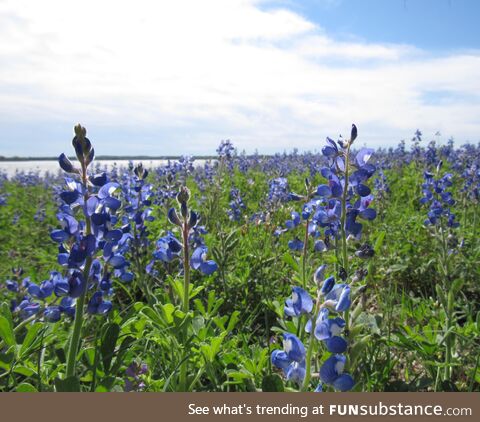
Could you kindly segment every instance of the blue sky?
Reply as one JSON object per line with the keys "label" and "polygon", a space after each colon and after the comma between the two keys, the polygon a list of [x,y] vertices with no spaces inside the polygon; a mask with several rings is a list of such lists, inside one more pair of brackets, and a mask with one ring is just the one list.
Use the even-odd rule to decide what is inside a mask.
{"label": "blue sky", "polygon": [[270,153],[293,149],[310,150],[320,149],[326,137],[348,132],[352,121],[359,127],[359,143],[374,146],[393,146],[401,139],[409,139],[418,127],[429,140],[439,130],[441,143],[453,136],[458,143],[480,141],[480,32],[476,19],[480,14],[480,2],[475,0],[216,0],[138,1],[84,0],[74,15],[68,2],[60,0],[0,0],[0,155],[20,155],[41,156],[69,152],[73,125],[79,121],[86,126],[98,154],[138,155],[213,154],[221,139],[231,139],[239,150]]}
{"label": "blue sky", "polygon": [[423,49],[427,49],[433,53],[443,53],[460,49],[479,49],[480,33],[478,26],[478,18],[480,14],[480,2],[473,0],[306,0],[289,3],[292,10],[319,24],[326,32],[339,39],[353,39],[383,43],[401,43],[410,44]]}

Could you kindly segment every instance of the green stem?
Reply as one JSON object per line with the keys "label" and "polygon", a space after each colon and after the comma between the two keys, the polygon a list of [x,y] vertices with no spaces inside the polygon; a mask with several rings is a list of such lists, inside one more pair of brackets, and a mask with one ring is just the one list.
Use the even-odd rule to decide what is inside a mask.
{"label": "green stem", "polygon": [[307,219],[306,222],[306,226],[304,238],[304,244],[302,258],[302,277],[303,287],[305,290],[307,286],[306,267],[307,255],[308,251],[309,227],[309,219]]}
{"label": "green stem", "polygon": [[445,311],[446,316],[445,327],[446,338],[445,339],[445,355],[443,379],[445,381],[449,380],[451,375],[451,365],[453,342],[453,337],[450,330],[454,323],[453,310],[453,292],[450,290],[451,288],[449,277],[449,266],[448,247],[447,240],[445,236],[445,230],[442,223],[440,226],[442,246],[441,253],[441,262],[440,266],[443,271],[444,279],[443,278],[444,287],[444,291],[447,292],[447,301]]}
{"label": "green stem", "polygon": [[[301,388],[301,392],[306,392],[308,389],[310,383],[311,377],[311,364],[314,342],[315,339],[314,334],[314,327],[312,323],[312,326],[310,336],[310,341],[306,356],[306,368],[304,381]],[[316,318],[316,316],[314,320],[315,322]]]}
{"label": "green stem", "polygon": [[[186,315],[189,311],[189,297],[190,275],[190,266],[189,251],[188,234],[189,230],[188,226],[188,222],[185,217],[182,230],[183,244],[184,277],[184,287],[183,310]],[[187,391],[188,386],[187,383],[187,377],[188,363],[186,358],[181,365],[180,370],[180,381],[181,391]],[[182,336],[185,349],[188,336],[188,326],[185,321]]]}
{"label": "green stem", "polygon": [[350,141],[345,152],[345,181],[343,189],[341,205],[342,209],[341,222],[342,231],[341,229],[342,237],[342,251],[343,267],[348,276],[348,263],[347,246],[346,223],[346,210],[348,190],[349,178],[349,163]]}
{"label": "green stem", "polygon": [[[347,204],[347,200],[349,180],[349,159],[351,142],[349,142],[345,154],[345,182],[343,188],[341,205],[342,209],[341,219],[341,223],[342,231],[341,229],[342,243],[342,255],[343,267],[348,277],[348,262],[347,241],[346,222]],[[345,310],[345,315],[346,329],[349,330],[349,310]]]}
{"label": "green stem", "polygon": [[[84,309],[88,287],[89,276],[92,263],[92,256],[87,256],[83,272],[83,276],[85,284],[82,292],[76,304],[74,325],[68,351],[67,357],[66,378],[75,376],[75,372],[77,359],[77,355],[80,343],[81,331],[83,323]],[[82,179],[85,190],[84,198],[85,208],[89,195],[86,164],[82,163]],[[91,221],[87,214],[86,210],[84,210],[86,221],[86,234],[87,236],[91,234]]]}
{"label": "green stem", "polygon": [[318,315],[321,307],[320,303],[321,301],[320,297],[320,293],[318,293],[317,298],[314,316],[312,320],[313,322],[311,327],[310,336],[310,340],[306,356],[306,362],[305,377],[301,388],[301,392],[307,391],[310,383],[311,377],[311,364],[315,338],[314,334],[315,330],[315,321],[317,321]]}
{"label": "green stem", "polygon": [[91,257],[87,257],[87,258],[83,274],[85,282],[85,285],[83,291],[76,304],[74,324],[72,335],[70,340],[67,358],[66,378],[75,376],[76,360],[77,354],[80,343],[80,336],[83,323],[84,307],[86,299],[88,280],[88,278],[92,261]]}
{"label": "green stem", "polygon": [[477,205],[474,209],[473,226],[472,233],[472,237],[473,241],[476,241],[477,237],[476,238],[477,226],[477,218],[478,210],[477,212],[479,205],[478,207],[478,203]]}

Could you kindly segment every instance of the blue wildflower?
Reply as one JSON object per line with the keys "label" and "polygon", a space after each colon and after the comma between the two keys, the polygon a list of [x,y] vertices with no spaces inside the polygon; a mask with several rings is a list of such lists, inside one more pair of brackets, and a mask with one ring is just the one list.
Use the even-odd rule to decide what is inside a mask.
{"label": "blue wildflower", "polygon": [[343,391],[348,391],[352,389],[355,383],[353,379],[349,374],[343,373],[346,361],[346,357],[338,354],[334,354],[327,359],[323,364],[320,369],[320,378],[323,383],[328,385],[332,385],[336,390]]}
{"label": "blue wildflower", "polygon": [[207,256],[208,248],[205,246],[201,246],[196,248],[192,255],[190,262],[191,267],[196,270],[200,270],[204,275],[209,275],[216,271],[218,267],[214,260],[207,260]]}
{"label": "blue wildflower", "polygon": [[303,314],[307,314],[311,312],[313,308],[313,301],[309,294],[305,290],[300,287],[292,287],[292,298],[286,300],[284,309],[285,315],[290,316],[299,316]]}

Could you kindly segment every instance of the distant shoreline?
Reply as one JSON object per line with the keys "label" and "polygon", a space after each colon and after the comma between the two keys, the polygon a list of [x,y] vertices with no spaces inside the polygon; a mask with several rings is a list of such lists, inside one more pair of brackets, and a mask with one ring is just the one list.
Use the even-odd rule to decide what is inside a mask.
{"label": "distant shoreline", "polygon": [[[183,156],[96,156],[94,160],[103,161],[116,161],[153,160],[179,160]],[[57,161],[59,157],[6,157],[0,156],[0,162],[14,162],[37,161]],[[198,160],[203,160],[216,159],[218,156],[192,156],[193,159]],[[76,159],[73,155],[69,159],[74,160]]]}

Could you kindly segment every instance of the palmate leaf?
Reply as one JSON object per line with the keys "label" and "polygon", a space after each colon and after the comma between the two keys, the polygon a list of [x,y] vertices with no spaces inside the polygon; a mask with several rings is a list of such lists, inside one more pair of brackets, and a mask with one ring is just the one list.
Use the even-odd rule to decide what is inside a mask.
{"label": "palmate leaf", "polygon": [[10,347],[16,345],[15,337],[12,323],[11,322],[8,318],[2,315],[0,315],[0,338],[4,341],[6,345]]}

